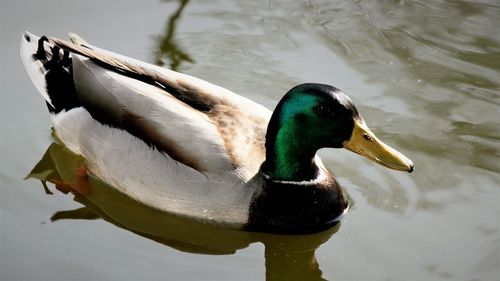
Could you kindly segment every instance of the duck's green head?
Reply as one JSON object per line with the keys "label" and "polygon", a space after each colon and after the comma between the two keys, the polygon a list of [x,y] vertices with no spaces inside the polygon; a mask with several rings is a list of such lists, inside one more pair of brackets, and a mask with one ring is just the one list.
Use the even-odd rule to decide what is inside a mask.
{"label": "duck's green head", "polygon": [[282,99],[276,107],[268,127],[266,139],[266,162],[263,168],[265,173],[276,180],[299,180],[312,179],[317,176],[317,168],[314,162],[314,156],[317,150],[324,147],[337,148],[346,148],[389,168],[412,172],[414,163],[400,153],[381,142],[368,128],[349,97],[340,90],[332,86],[321,84],[308,83],[299,85],[291,89]]}

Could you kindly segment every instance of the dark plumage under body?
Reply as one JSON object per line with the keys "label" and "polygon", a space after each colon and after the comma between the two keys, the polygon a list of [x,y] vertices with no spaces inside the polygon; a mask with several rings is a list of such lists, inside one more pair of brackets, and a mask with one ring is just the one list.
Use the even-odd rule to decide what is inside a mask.
{"label": "dark plumage under body", "polygon": [[261,192],[256,194],[252,202],[250,209],[249,219],[246,230],[259,231],[278,233],[310,233],[322,231],[331,227],[339,222],[340,217],[347,209],[349,204],[340,186],[331,174],[327,174],[324,180],[317,182],[310,182],[303,184],[294,184],[266,179]]}

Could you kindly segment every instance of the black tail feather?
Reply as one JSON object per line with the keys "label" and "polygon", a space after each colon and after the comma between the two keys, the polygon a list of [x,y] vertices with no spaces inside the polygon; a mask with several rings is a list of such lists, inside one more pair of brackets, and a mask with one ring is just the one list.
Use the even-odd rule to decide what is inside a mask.
{"label": "black tail feather", "polygon": [[45,71],[46,89],[52,104],[47,103],[47,107],[51,113],[58,113],[63,110],[67,111],[73,108],[81,106],[76,89],[74,84],[72,68],[72,59],[69,52],[63,48],[62,53],[63,51],[62,59],[60,54],[61,48],[57,46],[53,46],[51,49],[51,59],[47,60],[48,58],[47,53],[44,47],[44,42],[48,42],[47,37],[44,36],[39,39],[38,44],[39,48],[34,56],[34,58],[46,63],[42,64]]}

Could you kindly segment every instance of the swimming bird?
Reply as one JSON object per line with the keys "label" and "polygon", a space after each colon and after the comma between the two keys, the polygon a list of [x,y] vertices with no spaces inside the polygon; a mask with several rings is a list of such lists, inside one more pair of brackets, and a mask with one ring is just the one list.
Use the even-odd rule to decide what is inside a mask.
{"label": "swimming bird", "polygon": [[349,206],[342,189],[331,172],[324,166],[316,153],[321,148],[346,148],[388,168],[411,172],[414,166],[411,160],[382,142],[371,132],[349,97],[337,88],[329,85],[313,83],[300,84],[287,92],[272,112],[257,103],[223,88],[194,77],[133,59],[93,46],[76,34],[69,33],[72,42],[24,32],[22,37],[21,56],[29,77],[44,99],[51,115],[55,136],[71,151],[85,158],[86,166],[74,172],[84,178],[90,176],[98,178],[129,197],[152,208],[198,220],[212,221],[225,226],[255,231],[282,233],[313,233],[332,227]]}

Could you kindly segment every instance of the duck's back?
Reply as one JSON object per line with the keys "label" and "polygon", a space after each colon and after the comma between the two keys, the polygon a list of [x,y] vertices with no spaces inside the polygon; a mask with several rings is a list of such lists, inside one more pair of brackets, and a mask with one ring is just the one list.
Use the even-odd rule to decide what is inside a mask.
{"label": "duck's back", "polygon": [[[271,113],[261,106],[222,88],[192,77],[108,52],[88,45],[78,45],[54,39],[49,42],[40,41],[36,36],[26,33],[23,38],[21,53],[25,65],[33,81],[46,100],[49,109],[53,114],[54,128],[57,135],[68,148],[86,159],[89,170],[99,178],[131,197],[155,208],[193,217],[205,217],[232,224],[245,224],[248,217],[248,207],[260,179],[257,175],[260,165],[264,160],[264,146],[266,126]],[[65,49],[60,50],[55,45]]]}

